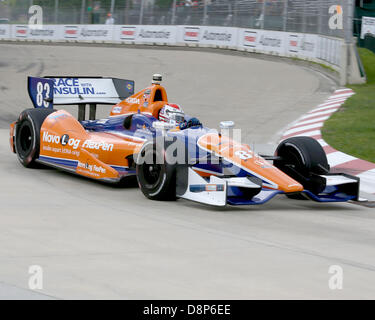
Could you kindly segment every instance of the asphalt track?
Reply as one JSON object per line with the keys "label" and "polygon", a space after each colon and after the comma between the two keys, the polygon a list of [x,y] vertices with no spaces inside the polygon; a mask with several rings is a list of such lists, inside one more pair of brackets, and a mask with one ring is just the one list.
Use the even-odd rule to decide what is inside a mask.
{"label": "asphalt track", "polygon": [[[152,73],[163,73],[170,101],[180,102],[187,113],[199,115],[200,120],[211,127],[217,127],[220,120],[235,120],[238,128],[244,129],[246,141],[263,144],[275,142],[277,132],[328,96],[335,84],[323,76],[303,67],[275,60],[208,52],[135,48],[87,47],[0,44],[0,277],[0,298],[60,299],[97,298],[132,299],[181,299],[324,298],[375,298],[375,210],[351,204],[320,204],[306,201],[293,201],[281,196],[262,206],[244,207],[230,207],[220,210],[182,200],[167,203],[147,201],[137,188],[115,188],[50,169],[29,170],[22,167],[8,148],[8,126],[24,108],[30,107],[26,89],[26,75],[104,75],[134,79],[138,89],[148,85]],[[40,265],[43,269],[43,290],[32,291],[28,289],[29,265]],[[330,265],[342,266],[344,274],[342,290],[329,290]]]}

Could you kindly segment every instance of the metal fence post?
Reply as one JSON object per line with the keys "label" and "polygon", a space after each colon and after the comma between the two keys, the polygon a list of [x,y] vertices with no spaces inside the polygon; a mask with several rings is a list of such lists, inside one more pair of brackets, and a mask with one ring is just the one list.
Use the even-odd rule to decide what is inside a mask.
{"label": "metal fence post", "polygon": [[286,31],[287,30],[288,16],[288,0],[284,0],[284,11],[283,16],[284,14],[283,19],[283,31]]}
{"label": "metal fence post", "polygon": [[114,11],[115,5],[115,0],[111,0],[110,14],[111,12],[112,16]]}
{"label": "metal fence post", "polygon": [[203,19],[203,25],[206,25],[207,23],[207,0],[204,0],[204,7],[203,16],[204,14]]}
{"label": "metal fence post", "polygon": [[262,7],[261,20],[261,29],[264,29],[265,24],[265,20],[266,4],[267,0],[263,0]]}
{"label": "metal fence post", "polygon": [[306,28],[307,20],[306,13],[307,1],[304,1],[302,16],[302,32],[304,33],[306,32]]}
{"label": "metal fence post", "polygon": [[58,24],[58,14],[59,0],[55,0],[54,16],[54,20],[55,24]]}
{"label": "metal fence post", "polygon": [[176,20],[176,0],[173,0],[172,7],[173,5],[172,10],[172,15],[171,24],[174,25]]}
{"label": "metal fence post", "polygon": [[125,2],[125,24],[129,24],[129,16],[130,4],[131,0],[125,0],[126,4]]}
{"label": "metal fence post", "polygon": [[238,6],[238,0],[234,0],[233,13],[233,26],[236,27],[237,27],[237,22],[238,18],[237,14]]}
{"label": "metal fence post", "polygon": [[139,25],[141,25],[143,21],[143,17],[144,5],[144,0],[141,0],[140,16],[139,17]]}
{"label": "metal fence post", "polygon": [[80,24],[84,24],[84,19],[86,7],[86,0],[82,0],[81,5],[80,23]]}

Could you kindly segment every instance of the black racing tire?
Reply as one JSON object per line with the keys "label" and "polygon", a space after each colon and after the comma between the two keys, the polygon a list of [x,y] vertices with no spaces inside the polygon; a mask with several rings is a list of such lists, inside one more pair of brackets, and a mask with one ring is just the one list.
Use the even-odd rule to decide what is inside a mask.
{"label": "black racing tire", "polygon": [[[136,172],[138,184],[143,194],[148,198],[152,200],[167,201],[172,201],[176,200],[176,165],[174,165],[167,163],[166,147],[162,148],[157,148],[155,143],[151,142],[147,142],[143,147],[139,154],[136,165]],[[144,161],[140,160],[140,156]]]}
{"label": "black racing tire", "polygon": [[[289,138],[281,142],[277,148],[275,155],[281,158],[280,160],[275,160],[274,165],[278,168],[303,185],[305,189],[317,194],[322,191],[325,187],[324,181],[318,177],[319,175],[328,173],[330,169],[325,152],[320,144],[314,139],[310,137],[302,136]],[[306,199],[303,195],[299,194],[286,195],[293,199]]]}
{"label": "black racing tire", "polygon": [[14,140],[15,144],[15,148],[17,156],[22,165],[29,168],[37,166],[35,160],[39,157],[40,145],[40,130],[43,123],[46,118],[52,113],[57,110],[51,109],[25,109],[20,115],[16,123],[15,138]]}

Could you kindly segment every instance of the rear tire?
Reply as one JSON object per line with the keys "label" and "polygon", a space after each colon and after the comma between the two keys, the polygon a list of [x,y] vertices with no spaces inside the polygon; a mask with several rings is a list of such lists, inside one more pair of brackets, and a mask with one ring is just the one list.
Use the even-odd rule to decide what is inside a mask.
{"label": "rear tire", "polygon": [[43,123],[46,118],[52,113],[56,111],[52,109],[25,109],[20,115],[16,123],[15,138],[15,148],[17,156],[22,165],[29,168],[37,166],[35,160],[39,157],[40,145],[40,130]]}
{"label": "rear tire", "polygon": [[[303,185],[305,189],[317,194],[324,190],[325,186],[324,179],[320,179],[319,175],[328,173],[330,169],[325,152],[320,144],[314,139],[310,137],[302,137],[304,136],[288,138],[280,143],[276,150],[276,156],[281,157],[281,160],[275,160],[274,165],[278,168]],[[299,194],[286,195],[293,199],[306,199],[303,195]]]}

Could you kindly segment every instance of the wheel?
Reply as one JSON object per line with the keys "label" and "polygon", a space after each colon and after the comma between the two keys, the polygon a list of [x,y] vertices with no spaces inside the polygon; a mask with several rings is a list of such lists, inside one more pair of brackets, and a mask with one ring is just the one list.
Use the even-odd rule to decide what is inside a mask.
{"label": "wheel", "polygon": [[[302,137],[304,136],[288,138],[280,143],[276,150],[276,156],[281,157],[281,160],[275,160],[274,165],[278,168],[303,185],[305,189],[317,194],[324,190],[325,186],[325,180],[320,177],[319,175],[328,173],[330,169],[325,152],[319,143],[314,139],[310,137]],[[306,199],[300,194],[286,195],[294,199]]]}
{"label": "wheel", "polygon": [[35,161],[39,156],[40,144],[40,130],[43,123],[47,116],[56,111],[52,109],[25,109],[20,115],[16,123],[15,138],[15,148],[17,156],[22,165],[26,167],[35,167],[36,164]]}
{"label": "wheel", "polygon": [[144,145],[138,156],[136,167],[136,172],[138,184],[143,194],[148,198],[152,200],[160,200],[169,201],[176,200],[176,165],[168,164],[166,160],[166,147],[162,148],[157,148],[155,143],[149,142]]}

